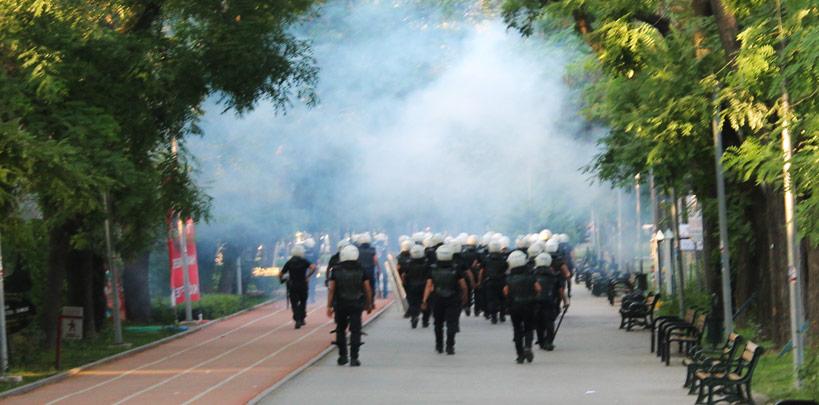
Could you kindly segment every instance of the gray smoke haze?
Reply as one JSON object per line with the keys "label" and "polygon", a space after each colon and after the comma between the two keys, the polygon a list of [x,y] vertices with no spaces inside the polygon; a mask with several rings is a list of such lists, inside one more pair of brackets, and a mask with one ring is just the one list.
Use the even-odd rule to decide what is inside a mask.
{"label": "gray smoke haze", "polygon": [[338,0],[321,6],[318,16],[298,30],[311,41],[320,70],[319,105],[313,108],[296,105],[284,115],[277,115],[273,107],[262,102],[255,111],[242,117],[221,113],[221,107],[212,104],[201,124],[206,137],[189,140],[187,147],[198,160],[199,181],[213,198],[213,222],[200,228],[200,235],[230,234],[267,239],[301,230],[340,232],[374,229],[405,233],[429,226],[436,230],[482,232],[489,228],[512,233],[532,231],[561,222],[583,223],[596,189],[578,169],[589,162],[596,148],[577,112],[577,96],[565,83],[566,67],[576,56],[571,47],[536,39],[525,40],[505,28],[499,17],[472,9],[446,13],[425,1]]}

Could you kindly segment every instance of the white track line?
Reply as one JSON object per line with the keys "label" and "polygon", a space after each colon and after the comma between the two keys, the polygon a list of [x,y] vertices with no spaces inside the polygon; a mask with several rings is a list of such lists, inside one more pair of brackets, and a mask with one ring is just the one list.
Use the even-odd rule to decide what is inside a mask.
{"label": "white track line", "polygon": [[79,390],[48,402],[46,405],[52,405],[77,395],[85,393],[123,378],[135,372],[171,359],[192,350],[220,339],[255,323],[273,316],[285,310],[284,308],[275,311],[267,315],[257,318],[227,332],[174,353],[165,357],[130,370],[113,378],[101,382],[81,390]]}
{"label": "white track line", "polygon": [[[290,325],[289,321],[281,325],[240,345],[221,353],[217,356],[210,358],[191,367],[183,371],[161,381],[129,395],[119,401],[115,402],[114,405],[120,405],[142,394],[157,388],[167,383],[187,374],[196,369],[219,359],[241,348],[249,345],[261,339],[270,335],[286,326]],[[320,305],[307,313],[308,315],[322,308]]]}
{"label": "white track line", "polygon": [[183,405],[187,405],[201,398],[212,391],[222,386],[237,377],[254,368],[260,364],[274,357],[293,345],[298,343],[309,336],[322,329],[334,321],[330,320],[304,335],[282,347],[278,350],[266,356],[254,363],[231,376],[217,384],[212,386],[189,400],[183,403]]}

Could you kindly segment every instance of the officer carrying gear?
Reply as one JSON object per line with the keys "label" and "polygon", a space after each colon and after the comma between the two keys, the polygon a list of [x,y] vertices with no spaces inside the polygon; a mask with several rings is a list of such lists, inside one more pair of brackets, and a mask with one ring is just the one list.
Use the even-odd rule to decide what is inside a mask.
{"label": "officer carrying gear", "polygon": [[459,329],[459,319],[462,305],[466,304],[467,287],[462,274],[452,263],[453,253],[452,246],[442,245],[436,251],[436,264],[431,270],[424,293],[422,308],[426,308],[431,298],[432,303],[436,344],[435,348],[438,353],[444,353],[444,324],[446,324],[446,354],[454,355],[455,336]]}
{"label": "officer carrying gear", "polygon": [[471,309],[471,298],[476,282],[475,278],[472,273],[470,264],[467,263],[463,256],[463,248],[458,238],[454,238],[449,244],[453,251],[453,263],[457,270],[462,273],[466,282],[468,290],[467,293],[467,302],[463,305],[463,309],[466,315],[469,316]]}
{"label": "officer carrying gear", "polygon": [[541,349],[549,351],[554,350],[555,327],[554,322],[560,311],[560,301],[564,301],[564,307],[568,307],[569,301],[565,291],[566,280],[560,272],[552,266],[554,263],[552,257],[547,253],[541,253],[535,259],[535,266],[533,274],[541,288],[536,298],[536,302],[534,318],[538,345]]}
{"label": "officer carrying gear", "polygon": [[303,245],[297,244],[291,250],[291,257],[284,265],[280,273],[279,278],[283,284],[286,278],[287,288],[293,314],[293,319],[295,322],[295,328],[298,329],[305,324],[306,310],[308,295],[308,282],[315,272],[316,266],[305,258],[305,250]]}
{"label": "officer carrying gear", "polygon": [[486,309],[485,315],[491,319],[492,324],[497,324],[499,314],[501,322],[505,322],[505,315],[506,311],[505,300],[503,294],[503,288],[506,283],[505,274],[508,266],[504,255],[501,251],[502,246],[499,241],[491,241],[488,247],[489,253],[486,257],[484,267],[481,272],[478,283],[482,286],[485,291]]}
{"label": "officer carrying gear", "polygon": [[[408,314],[410,318],[411,326],[413,329],[417,327],[419,315],[421,312],[421,305],[423,298],[425,286],[429,277],[429,271],[423,247],[419,245],[414,245],[410,250],[411,259],[407,264],[401,276],[406,291],[408,304]],[[429,323],[430,311],[427,310],[423,312],[423,327],[428,327]]]}
{"label": "officer carrying gear", "polygon": [[[327,316],[332,318],[335,313],[336,333],[336,344],[339,350],[338,365],[345,365],[349,361],[351,366],[355,367],[360,366],[359,355],[359,349],[361,345],[362,311],[366,310],[369,315],[373,309],[372,292],[367,275],[358,261],[359,257],[359,250],[354,246],[345,246],[340,252],[339,263],[335,266],[328,287]],[[349,360],[346,336],[348,325],[350,330],[350,337]]]}
{"label": "officer carrying gear", "polygon": [[358,260],[367,275],[372,290],[377,292],[377,276],[376,269],[380,274],[380,267],[375,248],[371,246],[371,237],[369,233],[365,232],[357,236],[356,241],[358,245],[358,249],[359,253]]}
{"label": "officer carrying gear", "polygon": [[470,315],[470,308],[474,303],[474,315],[479,316],[482,309],[480,307],[479,291],[480,257],[476,245],[477,237],[473,235],[466,238],[466,244],[460,256],[464,272],[470,283],[470,288],[467,305],[465,309],[466,315]]}
{"label": "officer carrying gear", "polygon": [[560,252],[560,235],[554,235],[545,245],[545,249],[546,253],[550,254],[552,258],[552,267],[558,271],[564,278],[566,281],[567,296],[571,297],[571,284],[570,282],[572,274],[568,265],[567,265],[563,256]]}
{"label": "officer carrying gear", "polygon": [[532,363],[533,358],[532,348],[534,325],[533,319],[535,298],[541,291],[540,286],[534,276],[528,269],[526,255],[519,251],[513,251],[506,260],[510,269],[503,292],[507,298],[514,332],[514,339],[517,356],[516,363],[521,364],[525,361]]}
{"label": "officer carrying gear", "polygon": [[325,280],[325,287],[329,285],[329,280],[332,274],[333,267],[339,263],[339,259],[341,250],[346,246],[350,246],[350,241],[346,239],[343,239],[338,242],[337,247],[337,252],[331,256],[328,261],[327,268],[326,272],[327,272]]}
{"label": "officer carrying gear", "polygon": [[[413,244],[410,240],[406,239],[400,243],[400,252],[396,258],[397,269],[398,274],[402,281],[402,286],[404,278],[403,274],[406,270],[411,259],[410,250]],[[409,318],[409,309],[404,313],[404,318]],[[406,288],[405,284],[404,286],[405,290]]]}

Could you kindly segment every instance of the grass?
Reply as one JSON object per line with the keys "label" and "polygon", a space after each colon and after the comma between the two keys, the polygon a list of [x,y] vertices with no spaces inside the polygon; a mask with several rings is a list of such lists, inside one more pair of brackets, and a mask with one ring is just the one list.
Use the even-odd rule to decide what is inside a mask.
{"label": "grass", "polygon": [[[113,328],[109,322],[96,338],[77,341],[64,341],[62,348],[62,366],[60,370],[55,369],[55,354],[53,350],[42,350],[37,343],[41,340],[41,333],[34,325],[18,334],[10,336],[11,360],[9,375],[20,376],[24,379],[21,383],[0,383],[0,393],[56,374],[77,367],[141,346],[178,333],[180,329],[172,328],[146,328],[142,330],[128,330],[129,327],[168,325],[174,325],[184,309],[181,305],[175,309],[168,306],[166,298],[162,303],[156,302],[153,308],[153,315],[156,323],[149,325],[124,322],[123,339],[129,346],[114,346]],[[199,302],[193,304],[194,316],[202,312],[204,319],[216,319],[256,305],[269,298],[262,296],[241,296],[222,294],[204,294]]]}

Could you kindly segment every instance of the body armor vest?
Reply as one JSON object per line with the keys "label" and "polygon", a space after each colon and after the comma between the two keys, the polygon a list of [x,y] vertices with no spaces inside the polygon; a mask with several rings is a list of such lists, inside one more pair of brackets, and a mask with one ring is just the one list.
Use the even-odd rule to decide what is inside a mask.
{"label": "body armor vest", "polygon": [[441,265],[431,270],[431,276],[434,286],[434,291],[436,295],[442,298],[449,298],[455,295],[457,288],[457,277],[455,269],[451,266],[442,267]]}
{"label": "body armor vest", "polygon": [[339,300],[347,302],[356,302],[361,300],[364,296],[363,285],[364,270],[359,266],[347,266],[341,265],[334,268],[334,274],[336,285],[336,294]]}
{"label": "body armor vest", "polygon": [[506,270],[507,264],[505,259],[502,254],[498,253],[490,253],[487,259],[486,268],[486,275],[487,279],[492,280],[499,280],[503,279]]}
{"label": "body armor vest", "polygon": [[406,280],[407,286],[417,288],[422,287],[426,282],[426,273],[427,267],[424,259],[415,259],[410,261],[405,270]]}
{"label": "body armor vest", "polygon": [[538,301],[552,302],[556,301],[557,290],[557,286],[560,281],[561,274],[551,267],[536,267],[534,270],[534,274],[536,279],[542,288],[541,293],[537,296]]}
{"label": "body armor vest", "polygon": [[519,306],[529,304],[533,302],[536,294],[534,289],[535,277],[529,273],[525,267],[517,269],[507,277],[507,283],[509,287],[509,297],[513,305]]}

